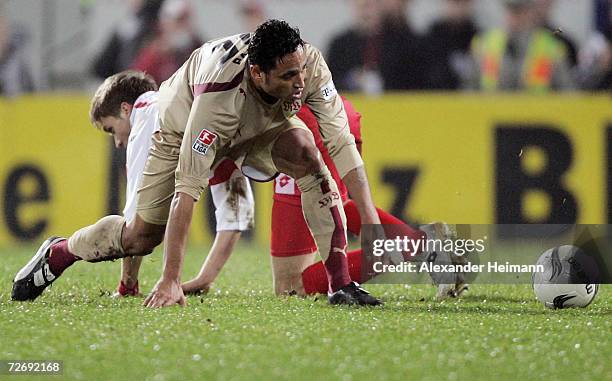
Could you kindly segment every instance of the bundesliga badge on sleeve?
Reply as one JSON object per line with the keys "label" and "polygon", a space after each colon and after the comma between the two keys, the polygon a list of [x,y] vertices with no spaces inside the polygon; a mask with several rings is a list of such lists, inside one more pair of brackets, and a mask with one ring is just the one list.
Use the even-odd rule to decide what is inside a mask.
{"label": "bundesliga badge on sleeve", "polygon": [[208,148],[215,142],[218,137],[218,135],[206,129],[203,129],[194,143],[193,142],[192,149],[195,151],[203,155],[207,153]]}

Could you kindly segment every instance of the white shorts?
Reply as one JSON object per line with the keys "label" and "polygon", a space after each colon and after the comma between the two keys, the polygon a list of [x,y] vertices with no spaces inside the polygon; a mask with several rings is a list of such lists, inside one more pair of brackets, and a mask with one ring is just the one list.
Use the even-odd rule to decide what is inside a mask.
{"label": "white shorts", "polygon": [[251,187],[248,179],[236,168],[227,181],[210,186],[211,193],[216,210],[215,212],[216,220],[216,231],[225,231],[232,230],[243,231],[248,230],[253,226],[254,220],[254,199]]}
{"label": "white shorts", "polygon": [[[231,160],[221,160],[214,170],[210,182],[211,193],[215,207],[216,225],[216,231],[226,231],[230,230],[245,231],[250,229],[254,222],[254,199],[249,180],[240,172]],[[142,172],[147,158],[146,154],[134,157],[132,165],[134,170],[128,172],[126,196],[126,204],[124,210],[124,215],[129,223],[136,215],[136,208],[137,190],[142,180]]]}

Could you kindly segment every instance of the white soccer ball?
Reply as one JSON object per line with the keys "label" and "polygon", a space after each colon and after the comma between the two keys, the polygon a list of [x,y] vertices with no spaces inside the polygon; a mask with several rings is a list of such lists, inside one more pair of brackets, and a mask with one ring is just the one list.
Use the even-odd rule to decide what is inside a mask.
{"label": "white soccer ball", "polygon": [[[537,299],[547,307],[552,308],[586,307],[593,301],[598,291],[599,285],[588,281],[595,278],[596,265],[593,260],[576,247],[568,244],[550,249],[543,253],[538,260],[537,265],[543,265],[544,272],[536,272],[532,275],[533,289]],[[585,283],[578,283],[578,281],[585,281]]]}
{"label": "white soccer ball", "polygon": [[586,307],[593,301],[598,291],[598,284],[534,284],[534,289],[537,299],[547,307],[553,308]]}

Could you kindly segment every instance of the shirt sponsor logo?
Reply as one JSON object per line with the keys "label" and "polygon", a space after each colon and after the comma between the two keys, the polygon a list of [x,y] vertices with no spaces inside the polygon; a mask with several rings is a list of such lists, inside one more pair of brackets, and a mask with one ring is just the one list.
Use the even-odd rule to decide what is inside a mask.
{"label": "shirt sponsor logo", "polygon": [[215,141],[218,137],[218,135],[206,129],[203,129],[196,140],[192,145],[192,149],[198,153],[204,155],[206,154],[209,148]]}
{"label": "shirt sponsor logo", "polygon": [[333,80],[330,80],[326,85],[321,88],[321,94],[326,101],[331,99],[337,95],[337,91],[333,82]]}
{"label": "shirt sponsor logo", "polygon": [[284,102],[282,106],[283,108],[284,115],[289,118],[293,116],[298,113],[302,106],[302,104],[301,100],[297,100],[293,101],[290,101]]}

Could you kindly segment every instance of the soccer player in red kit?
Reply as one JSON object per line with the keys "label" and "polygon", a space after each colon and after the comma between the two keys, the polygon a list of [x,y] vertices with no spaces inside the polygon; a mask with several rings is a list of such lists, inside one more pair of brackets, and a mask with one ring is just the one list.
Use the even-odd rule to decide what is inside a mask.
{"label": "soccer player in red kit", "polygon": [[[314,263],[317,247],[308,229],[301,210],[300,193],[293,178],[281,173],[274,181],[274,198],[272,210],[272,226],[271,249],[274,289],[277,294],[286,294],[295,293],[301,294],[328,293],[328,282],[325,267],[322,262]],[[306,105],[296,115],[303,121],[313,134],[316,145],[338,186],[347,218],[347,231],[359,236],[361,223],[356,205],[349,199],[347,190],[340,178],[334,164],[322,142],[316,118]],[[377,208],[381,223],[397,225],[402,234],[414,240],[427,239],[427,233],[413,228],[385,211]],[[360,154],[362,145],[360,115],[346,98],[342,97],[351,133],[354,137]],[[369,274],[362,274],[362,250],[355,250],[347,253],[350,275],[353,280],[359,282],[367,282]],[[439,288],[438,297],[455,296],[464,290],[463,285],[455,290],[454,285],[444,285]],[[420,253],[404,253],[415,255]]]}

